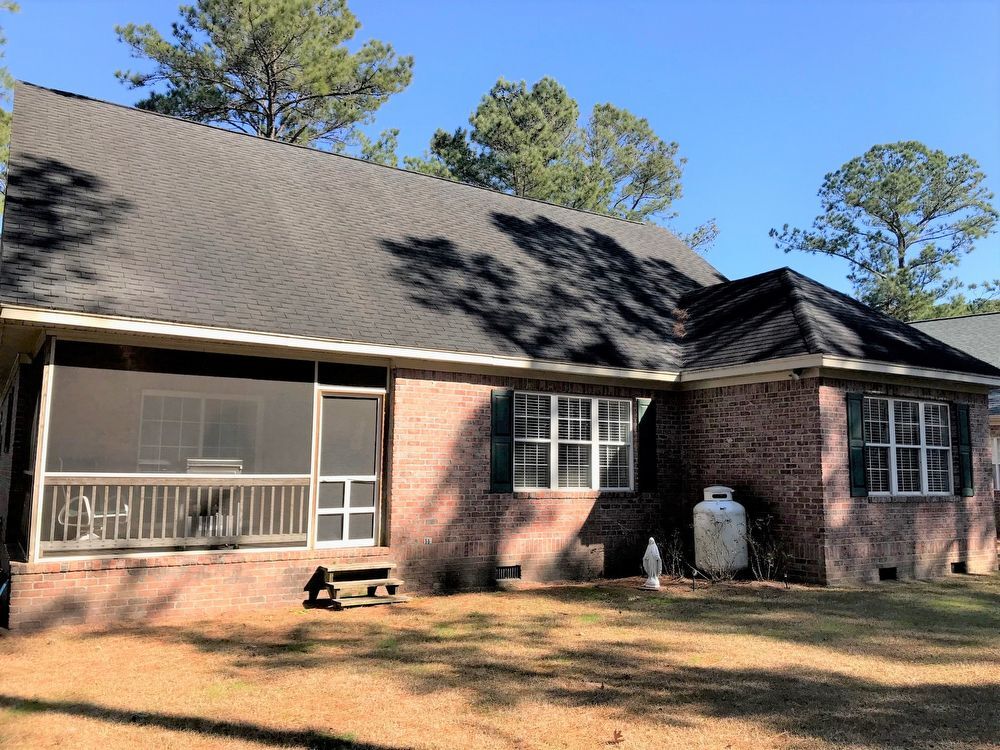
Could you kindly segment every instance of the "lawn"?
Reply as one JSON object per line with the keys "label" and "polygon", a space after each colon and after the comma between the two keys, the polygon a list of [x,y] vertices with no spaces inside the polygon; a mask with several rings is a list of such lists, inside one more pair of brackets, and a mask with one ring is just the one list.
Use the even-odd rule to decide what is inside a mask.
{"label": "lawn", "polygon": [[694,590],[676,583],[655,594],[635,590],[638,581],[541,587],[523,591],[419,598],[406,605],[341,612],[293,609],[236,613],[207,621],[65,629],[0,638],[0,747],[147,748],[537,748],[971,748],[1000,747],[1000,577],[955,577],[939,583],[891,583],[849,590],[733,584]]}

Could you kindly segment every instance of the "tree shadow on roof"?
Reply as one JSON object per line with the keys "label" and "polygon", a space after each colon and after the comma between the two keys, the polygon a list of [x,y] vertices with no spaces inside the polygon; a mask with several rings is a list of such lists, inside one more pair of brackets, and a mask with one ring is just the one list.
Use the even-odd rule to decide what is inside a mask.
{"label": "tree shadow on roof", "polygon": [[394,272],[407,285],[415,302],[455,319],[459,331],[470,320],[513,355],[617,367],[676,370],[679,364],[675,308],[680,296],[703,285],[687,271],[660,257],[639,257],[610,236],[589,228],[574,229],[542,216],[529,219],[502,213],[493,213],[493,223],[519,250],[510,261],[499,259],[495,253],[458,244],[444,237],[408,237],[405,241],[384,240],[382,245],[400,260]]}
{"label": "tree shadow on roof", "polygon": [[0,289],[7,300],[46,305],[64,304],[64,285],[67,281],[80,280],[93,284],[93,296],[88,302],[88,309],[97,313],[106,307],[100,289],[100,283],[111,281],[109,271],[114,271],[120,257],[102,257],[100,266],[95,265],[89,255],[77,250],[111,233],[114,225],[125,220],[134,207],[124,196],[110,194],[106,183],[99,177],[55,159],[22,154],[12,166],[7,191],[3,231],[3,252],[0,264]]}

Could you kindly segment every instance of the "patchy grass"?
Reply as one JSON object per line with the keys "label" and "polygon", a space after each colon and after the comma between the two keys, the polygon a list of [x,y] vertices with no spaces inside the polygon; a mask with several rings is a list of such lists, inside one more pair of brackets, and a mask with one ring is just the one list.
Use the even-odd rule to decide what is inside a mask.
{"label": "patchy grass", "polygon": [[639,580],[535,588],[516,592],[419,598],[406,605],[336,613],[322,610],[241,613],[205,621],[57,629],[29,636],[0,637],[0,747],[203,748],[504,748],[839,748],[843,750],[925,747],[959,750],[1000,746],[1000,577],[956,577],[937,583],[896,583],[850,590],[735,584],[698,589],[673,584],[656,593],[636,591]]}

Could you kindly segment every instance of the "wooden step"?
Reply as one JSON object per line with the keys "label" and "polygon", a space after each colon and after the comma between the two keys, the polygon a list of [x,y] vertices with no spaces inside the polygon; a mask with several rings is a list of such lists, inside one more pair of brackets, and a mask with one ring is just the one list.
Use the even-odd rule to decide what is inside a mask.
{"label": "wooden step", "polygon": [[398,578],[374,578],[376,579],[352,580],[333,580],[329,581],[329,588],[338,589],[353,587],[402,586],[404,581]]}
{"label": "wooden step", "polygon": [[346,572],[360,570],[389,570],[394,569],[398,566],[394,562],[376,561],[367,562],[334,564],[324,566],[329,573]]}
{"label": "wooden step", "polygon": [[373,606],[383,604],[394,604],[409,601],[409,597],[402,595],[389,595],[385,596],[363,596],[339,598],[335,598],[331,600],[332,607],[337,610],[342,610],[348,608],[366,606]]}

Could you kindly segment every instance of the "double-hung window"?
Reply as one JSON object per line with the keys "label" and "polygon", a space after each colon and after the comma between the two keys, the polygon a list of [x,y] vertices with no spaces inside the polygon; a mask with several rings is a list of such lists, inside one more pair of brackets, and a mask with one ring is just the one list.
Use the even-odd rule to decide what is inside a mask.
{"label": "double-hung window", "polygon": [[945,404],[898,399],[866,397],[863,404],[866,477],[869,493],[875,495],[914,495],[935,494],[946,495],[952,493],[952,470],[949,407]]}
{"label": "double-hung window", "polygon": [[514,399],[514,489],[581,489],[630,490],[633,484],[632,409],[630,400],[516,392]]}

